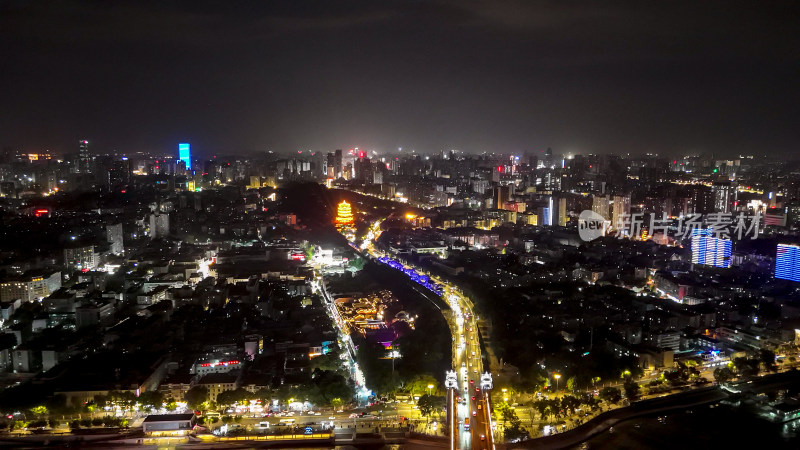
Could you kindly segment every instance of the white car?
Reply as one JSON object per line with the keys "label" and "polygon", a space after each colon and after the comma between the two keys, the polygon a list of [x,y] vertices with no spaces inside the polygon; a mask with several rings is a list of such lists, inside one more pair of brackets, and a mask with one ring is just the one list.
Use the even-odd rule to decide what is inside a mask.
{"label": "white car", "polygon": [[253,427],[254,431],[265,431],[269,429],[270,427],[270,423],[265,421],[261,422]]}

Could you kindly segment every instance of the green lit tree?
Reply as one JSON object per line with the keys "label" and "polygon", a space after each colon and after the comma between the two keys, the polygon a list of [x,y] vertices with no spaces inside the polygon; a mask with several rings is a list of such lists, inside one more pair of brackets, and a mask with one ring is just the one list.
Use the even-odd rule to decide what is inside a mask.
{"label": "green lit tree", "polygon": [[441,410],[445,405],[445,398],[426,394],[423,394],[419,399],[417,404],[422,415],[426,417],[430,417],[433,412]]}
{"label": "green lit tree", "polygon": [[47,415],[48,413],[48,409],[45,405],[42,405],[31,408],[31,412],[36,415],[39,416]]}
{"label": "green lit tree", "polygon": [[735,377],[735,373],[731,369],[727,367],[722,367],[714,370],[713,374],[715,379],[719,383],[726,383],[731,381]]}
{"label": "green lit tree", "polygon": [[208,391],[206,387],[202,386],[194,386],[186,392],[184,397],[189,407],[193,409],[200,409],[201,405],[208,400]]}
{"label": "green lit tree", "polygon": [[641,390],[641,388],[638,383],[636,383],[632,378],[627,378],[622,386],[625,392],[626,399],[627,397],[629,401],[633,401],[639,398]]}
{"label": "green lit tree", "polygon": [[609,403],[617,403],[621,400],[622,396],[621,397],[621,392],[618,388],[612,387],[606,387],[601,389],[599,393],[600,398],[605,401]]}
{"label": "green lit tree", "polygon": [[224,406],[228,406],[238,404],[246,404],[255,396],[245,389],[241,388],[237,389],[224,391],[218,394],[217,399],[217,404]]}
{"label": "green lit tree", "polygon": [[139,395],[138,402],[143,405],[146,409],[159,408],[163,405],[163,396],[160,392],[156,391],[147,391]]}

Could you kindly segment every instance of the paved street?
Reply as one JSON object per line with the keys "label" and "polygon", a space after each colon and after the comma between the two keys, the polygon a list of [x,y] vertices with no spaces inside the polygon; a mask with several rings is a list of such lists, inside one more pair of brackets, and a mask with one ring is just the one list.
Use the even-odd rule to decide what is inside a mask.
{"label": "paved street", "polygon": [[[493,448],[493,436],[491,422],[488,416],[490,399],[480,387],[481,374],[484,372],[477,319],[473,311],[473,304],[457,287],[433,274],[429,278],[443,288],[442,298],[450,307],[450,311],[442,310],[453,337],[452,353],[453,357],[453,367],[457,374],[458,386],[456,397],[452,400],[456,402],[456,422],[452,428],[458,432],[451,437],[451,447],[464,449],[477,448]],[[374,259],[385,255],[375,249],[374,241],[379,235],[379,222],[374,222],[361,249]],[[419,273],[425,273],[421,268],[414,267]]]}

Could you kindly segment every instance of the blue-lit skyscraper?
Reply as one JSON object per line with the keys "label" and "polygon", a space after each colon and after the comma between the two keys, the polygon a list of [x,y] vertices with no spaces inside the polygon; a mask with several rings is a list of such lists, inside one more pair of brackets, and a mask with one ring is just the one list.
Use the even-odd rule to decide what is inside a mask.
{"label": "blue-lit skyscraper", "polygon": [[691,244],[692,250],[692,263],[699,264],[709,265],[722,268],[729,268],[731,264],[732,244],[732,240],[713,237],[712,229],[696,229],[692,230]]}
{"label": "blue-lit skyscraper", "polygon": [[178,143],[179,151],[179,159],[185,162],[186,168],[187,170],[191,170],[191,160],[190,143]]}
{"label": "blue-lit skyscraper", "polygon": [[775,278],[783,279],[800,282],[800,246],[784,244],[778,244],[775,265]]}

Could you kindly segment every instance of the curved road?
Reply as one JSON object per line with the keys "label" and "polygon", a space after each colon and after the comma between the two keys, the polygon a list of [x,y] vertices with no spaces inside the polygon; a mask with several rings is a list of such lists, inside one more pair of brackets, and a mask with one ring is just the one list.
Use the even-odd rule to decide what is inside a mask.
{"label": "curved road", "polygon": [[[458,388],[448,395],[448,408],[455,408],[455,423],[450,423],[451,435],[451,448],[470,449],[494,449],[494,439],[490,416],[491,408],[489,395],[480,388],[480,380],[483,369],[478,327],[472,303],[457,287],[435,276],[430,279],[444,288],[441,298],[449,307],[449,309],[439,307],[448,323],[453,340],[453,370],[457,372]],[[351,243],[352,247],[363,257],[375,260],[384,255],[375,249],[374,242],[380,234],[380,221],[376,221],[369,229],[364,244],[359,248]],[[423,269],[405,264],[419,272],[425,272]],[[423,290],[415,286],[418,291]]]}

